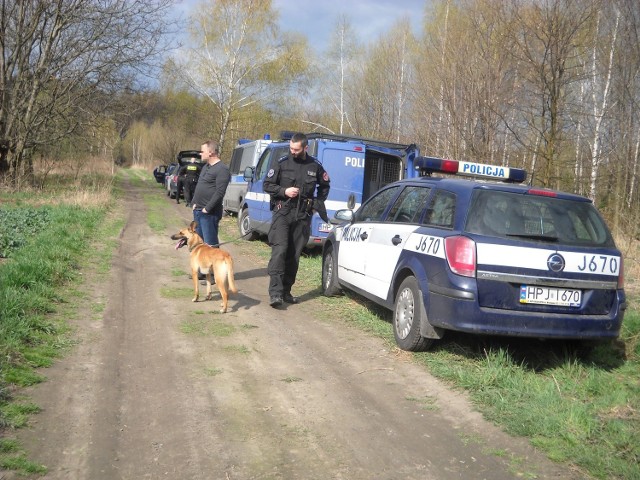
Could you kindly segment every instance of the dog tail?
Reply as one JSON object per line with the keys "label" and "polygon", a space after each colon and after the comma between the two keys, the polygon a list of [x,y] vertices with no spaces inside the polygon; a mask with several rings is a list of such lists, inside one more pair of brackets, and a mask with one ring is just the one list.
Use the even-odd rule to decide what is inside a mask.
{"label": "dog tail", "polygon": [[235,283],[234,275],[233,262],[232,258],[228,255],[225,259],[225,260],[227,267],[227,277],[229,289],[234,293],[237,293],[237,289]]}

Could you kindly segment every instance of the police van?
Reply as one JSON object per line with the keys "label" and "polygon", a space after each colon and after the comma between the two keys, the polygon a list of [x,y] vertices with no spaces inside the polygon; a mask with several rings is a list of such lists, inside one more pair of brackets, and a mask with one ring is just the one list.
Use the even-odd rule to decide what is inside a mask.
{"label": "police van", "polygon": [[[358,206],[378,190],[388,184],[410,175],[414,175],[413,161],[419,154],[418,146],[411,144],[400,144],[353,136],[311,133],[307,135],[309,142],[307,152],[321,163],[331,179],[331,188],[325,205],[330,218],[337,210],[346,208],[349,202],[353,205]],[[240,233],[244,238],[253,239],[268,233],[271,223],[270,199],[268,194],[263,192],[263,184],[270,164],[289,153],[289,140],[271,142],[264,151],[257,165],[246,169],[244,177],[248,182],[248,190],[239,210],[238,221]],[[315,212],[312,219],[309,247],[321,246],[333,225],[324,222]]]}
{"label": "police van", "polygon": [[244,177],[244,172],[247,167],[255,167],[262,153],[271,142],[270,135],[266,134],[263,139],[251,141],[246,139],[239,140],[238,144],[233,151],[229,167],[231,176],[230,181],[223,199],[223,208],[226,213],[231,214],[237,214],[242,204],[247,191],[247,182]]}
{"label": "police van", "polygon": [[[393,311],[393,335],[400,348],[411,351],[424,350],[448,330],[479,334],[601,341],[618,337],[627,303],[623,286],[623,258],[601,216],[588,198],[573,194],[525,185],[526,172],[520,169],[426,157],[414,159],[414,168],[423,176],[399,181],[384,187],[356,210],[339,210],[332,221],[337,225],[323,244],[322,287],[324,295],[335,295],[347,288]],[[434,173],[453,174],[437,179]],[[461,180],[460,175],[479,177]]]}

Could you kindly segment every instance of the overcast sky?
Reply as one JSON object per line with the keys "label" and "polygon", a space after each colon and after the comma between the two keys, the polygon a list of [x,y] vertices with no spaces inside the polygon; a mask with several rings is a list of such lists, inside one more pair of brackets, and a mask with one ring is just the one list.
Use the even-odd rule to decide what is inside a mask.
{"label": "overcast sky", "polygon": [[276,0],[272,0],[272,5],[280,13],[280,23],[282,30],[292,30],[304,33],[309,40],[310,45],[318,51],[323,51],[326,47],[333,32],[337,21],[342,15],[346,15],[359,41],[365,43],[374,41],[386,32],[401,18],[407,17],[411,19],[410,27],[416,34],[421,31],[425,5],[429,0]]}
{"label": "overcast sky", "polygon": [[[410,18],[410,28],[418,35],[421,31],[425,5],[430,4],[430,0],[272,0],[272,7],[278,11],[281,29],[285,31],[297,31],[303,33],[308,39],[311,46],[319,53],[325,50],[337,22],[341,15],[346,15],[358,40],[363,43],[373,42],[390,29],[398,19],[406,17]],[[175,10],[186,18],[200,2],[196,0],[183,0]]]}

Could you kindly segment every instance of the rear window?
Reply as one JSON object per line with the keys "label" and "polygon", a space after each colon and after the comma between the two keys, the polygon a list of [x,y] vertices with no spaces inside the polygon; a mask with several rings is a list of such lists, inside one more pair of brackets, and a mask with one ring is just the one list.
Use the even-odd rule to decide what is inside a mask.
{"label": "rear window", "polygon": [[539,196],[488,190],[476,190],[472,199],[465,230],[469,232],[505,238],[520,238],[542,242],[581,246],[613,247],[614,243],[609,231],[596,209],[591,203],[562,199],[555,197]]}

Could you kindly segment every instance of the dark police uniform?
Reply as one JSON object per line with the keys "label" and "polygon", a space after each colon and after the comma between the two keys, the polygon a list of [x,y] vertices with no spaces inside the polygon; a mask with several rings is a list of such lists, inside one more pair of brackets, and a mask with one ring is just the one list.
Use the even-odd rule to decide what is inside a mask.
{"label": "dark police uniform", "polygon": [[181,166],[178,181],[178,193],[175,200],[179,201],[180,191],[184,188],[184,198],[187,206],[190,206],[202,167],[202,165],[194,162],[195,163],[187,163]]}
{"label": "dark police uniform", "polygon": [[[270,277],[269,292],[272,301],[278,297],[289,303],[296,303],[291,294],[291,288],[296,278],[300,256],[310,237],[313,210],[325,212],[324,203],[328,195],[330,187],[329,176],[320,163],[313,157],[307,154],[304,159],[297,159],[289,154],[272,163],[263,184],[263,191],[271,195],[272,222],[268,237],[269,243],[272,248],[272,254],[268,266],[268,273]],[[301,190],[296,198],[286,197],[285,190],[290,187],[297,187]]]}

